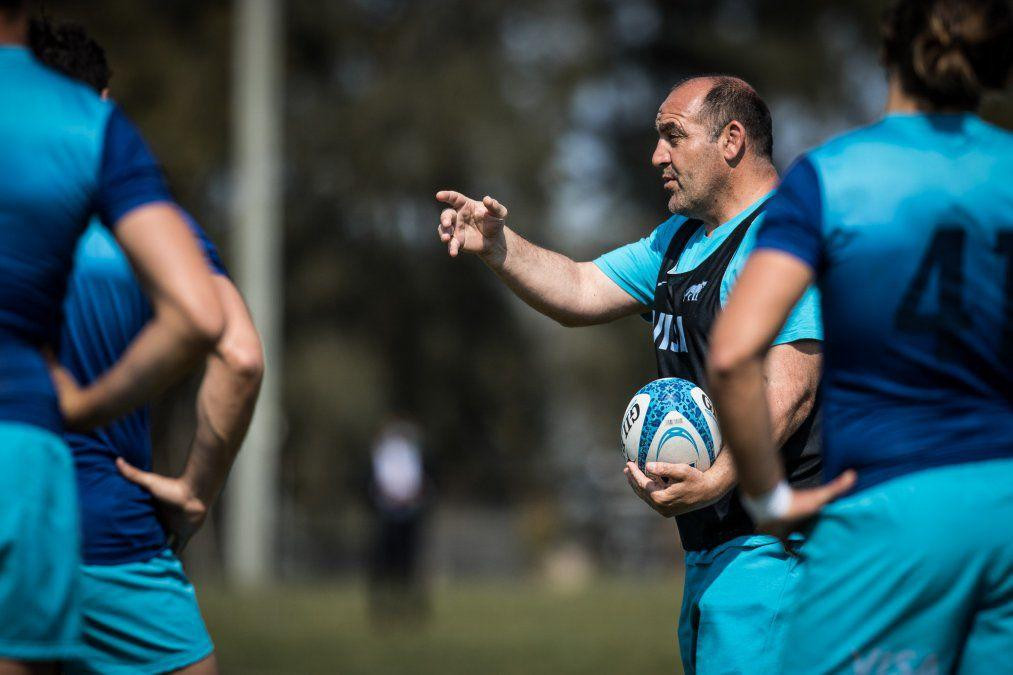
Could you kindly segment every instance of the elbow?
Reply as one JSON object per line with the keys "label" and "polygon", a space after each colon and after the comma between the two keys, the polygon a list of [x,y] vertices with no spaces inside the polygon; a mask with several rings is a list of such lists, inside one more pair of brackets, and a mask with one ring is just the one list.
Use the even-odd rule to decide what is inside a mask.
{"label": "elbow", "polygon": [[738,349],[718,343],[711,346],[707,364],[708,379],[714,389],[720,389],[732,381],[746,368],[753,359],[753,355]]}
{"label": "elbow", "polygon": [[264,376],[265,361],[261,342],[255,330],[251,327],[240,335],[227,335],[219,346],[219,353],[226,366],[236,379],[241,382],[250,390],[257,391]]}
{"label": "elbow", "polygon": [[595,325],[602,323],[602,318],[592,310],[588,309],[578,309],[575,311],[558,312],[550,317],[560,325],[567,328],[585,327]]}
{"label": "elbow", "polygon": [[577,328],[597,325],[602,322],[593,318],[578,316],[569,316],[565,317],[559,317],[555,319],[558,324],[567,328]]}
{"label": "elbow", "polygon": [[818,384],[815,384],[802,390],[796,397],[796,404],[794,408],[794,416],[798,421],[796,428],[811,414],[815,407]]}
{"label": "elbow", "polygon": [[582,327],[590,324],[579,317],[574,315],[561,315],[552,318],[561,326],[567,328]]}
{"label": "elbow", "polygon": [[217,302],[198,307],[181,307],[175,312],[181,341],[189,347],[192,351],[204,354],[212,351],[223,335],[225,328],[225,320],[220,306]]}
{"label": "elbow", "polygon": [[216,312],[211,311],[209,312],[203,312],[193,318],[192,323],[193,334],[196,342],[205,350],[210,351],[217,344],[225,330],[225,322],[224,317],[220,311]]}

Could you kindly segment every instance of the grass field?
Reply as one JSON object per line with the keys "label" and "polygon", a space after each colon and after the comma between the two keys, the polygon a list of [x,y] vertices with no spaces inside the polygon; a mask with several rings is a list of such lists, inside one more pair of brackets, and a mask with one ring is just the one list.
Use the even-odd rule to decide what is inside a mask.
{"label": "grass field", "polygon": [[364,589],[353,585],[282,587],[263,592],[239,594],[213,588],[201,588],[200,601],[217,648],[223,673],[251,675],[341,673],[360,674],[537,674],[680,673],[676,633],[680,584],[674,579],[640,584],[630,581],[598,580],[579,590],[557,593],[536,584],[463,584],[444,587],[432,593],[432,611],[426,623],[379,626],[369,620]]}

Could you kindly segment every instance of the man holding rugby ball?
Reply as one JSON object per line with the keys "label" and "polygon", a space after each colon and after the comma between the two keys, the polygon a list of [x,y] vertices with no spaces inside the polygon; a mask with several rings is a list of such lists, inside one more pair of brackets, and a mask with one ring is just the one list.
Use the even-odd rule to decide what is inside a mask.
{"label": "man holding rugby ball", "polygon": [[[710,76],[687,79],[672,89],[657,113],[658,140],[652,159],[670,192],[669,209],[674,215],[644,238],[585,263],[534,245],[506,226],[507,208],[491,197],[476,201],[454,191],[440,191],[436,198],[450,206],[442,212],[438,233],[453,258],[463,251],[479,256],[524,302],[567,327],[592,325],[650,312],[659,377],[681,377],[707,389],[706,368],[709,331],[753,245],[764,206],[779,180],[771,159],[772,133],[769,109],[751,86],[735,77]],[[637,495],[665,517],[676,517],[686,555],[686,576],[679,630],[684,672],[774,672],[781,640],[780,609],[790,603],[798,563],[775,538],[754,534],[754,525],[738,500],[735,471],[726,452],[705,473],[683,464],[649,463],[646,474],[629,462],[624,472]],[[805,486],[819,484],[819,419],[814,408],[819,377],[821,331],[816,292],[811,288],[801,299],[765,358],[766,390],[772,424],[792,485]]]}

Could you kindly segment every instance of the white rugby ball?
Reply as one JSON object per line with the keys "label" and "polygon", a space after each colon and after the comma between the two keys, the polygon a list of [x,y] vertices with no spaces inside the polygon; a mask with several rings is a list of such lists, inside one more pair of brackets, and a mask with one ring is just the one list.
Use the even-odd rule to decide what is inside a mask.
{"label": "white rugby ball", "polygon": [[642,471],[648,462],[660,462],[688,464],[702,471],[707,470],[713,464],[721,447],[721,435],[712,402],[702,389],[691,382],[678,378],[662,378],[651,382],[636,392],[628,406],[622,420],[620,434],[622,451],[628,461],[635,462]]}

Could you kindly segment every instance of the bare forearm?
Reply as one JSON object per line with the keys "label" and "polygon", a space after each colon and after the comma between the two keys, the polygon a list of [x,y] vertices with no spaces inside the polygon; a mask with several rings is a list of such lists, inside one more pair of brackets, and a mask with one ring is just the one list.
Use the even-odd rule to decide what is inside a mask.
{"label": "bare forearm", "polygon": [[753,491],[758,486],[769,488],[781,477],[780,454],[774,450],[782,447],[809,417],[814,406],[821,368],[821,344],[814,339],[773,346],[763,355],[741,356],[724,367],[711,369],[713,393],[718,402],[725,442],[733,448],[742,487],[749,494],[759,494]]}
{"label": "bare forearm", "polygon": [[182,478],[190,484],[196,496],[208,507],[215,501],[223,486],[252,419],[261,381],[259,374],[242,373],[219,356],[215,355],[208,360],[207,368],[197,396],[197,427]]}
{"label": "bare forearm", "polygon": [[[807,418],[812,409],[814,397],[811,392],[803,391],[800,395],[796,395],[780,386],[780,382],[772,382],[766,377],[763,385],[769,413],[770,431],[774,446],[780,448],[798,429]],[[732,452],[725,447],[707,473],[712,478],[717,491],[715,501],[734,487],[738,479]]]}
{"label": "bare forearm", "polygon": [[736,484],[737,478],[733,459],[730,452],[726,452],[727,448],[723,448],[706,474],[712,482],[713,492],[712,498],[701,504],[700,508],[714,504],[732,489]]}
{"label": "bare forearm", "polygon": [[451,207],[443,210],[437,232],[452,258],[463,252],[477,255],[495,272],[514,293],[531,307],[565,326],[581,326],[602,323],[643,310],[639,302],[610,279],[592,262],[576,262],[565,256],[534,245],[506,226],[507,208],[489,195],[478,201],[452,190],[440,190],[435,198]]}
{"label": "bare forearm", "polygon": [[206,508],[210,506],[220,492],[251,422],[262,379],[264,366],[262,345],[248,310],[240,294],[230,280],[223,276],[215,276],[214,283],[227,319],[226,329],[213,354],[209,357],[197,398],[197,427],[183,477]]}
{"label": "bare forearm", "polygon": [[189,330],[184,321],[167,312],[154,317],[137,336],[114,366],[81,393],[88,402],[85,407],[92,414],[78,422],[78,426],[89,428],[103,425],[153,398],[179,379],[204,357],[213,344],[207,337]]}
{"label": "bare forearm", "polygon": [[504,243],[482,259],[520,299],[537,311],[566,326],[591,325],[610,321],[630,313],[631,303],[624,302],[628,298],[619,298],[624,306],[617,306],[615,300],[601,297],[599,288],[588,280],[589,263],[578,263],[566,256],[535,245],[508,228],[504,228]]}
{"label": "bare forearm", "polygon": [[714,397],[722,418],[723,442],[731,449],[737,476],[742,489],[748,494],[761,494],[767,492],[779,481],[783,474],[777,450],[779,441],[774,439],[774,426],[782,428],[779,437],[787,438],[788,425],[782,420],[776,423],[772,420],[771,411],[768,403],[769,389],[764,383],[762,359],[756,358],[733,370],[720,373],[716,378],[712,376]]}
{"label": "bare forearm", "polygon": [[175,206],[164,203],[154,203],[134,209],[117,221],[115,233],[149,296],[154,310],[153,317],[135,338],[117,363],[91,385],[72,398],[69,408],[61,401],[68,424],[73,428],[88,428],[105,423],[147,401],[177,380],[208,353],[220,339],[224,326],[223,313],[197,242]]}

